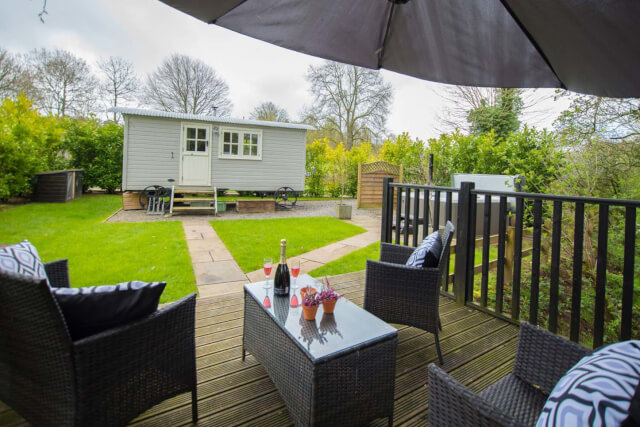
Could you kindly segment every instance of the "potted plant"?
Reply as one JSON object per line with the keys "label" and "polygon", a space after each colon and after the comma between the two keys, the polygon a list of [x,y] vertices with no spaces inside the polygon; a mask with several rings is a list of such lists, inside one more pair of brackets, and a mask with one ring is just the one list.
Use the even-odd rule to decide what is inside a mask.
{"label": "potted plant", "polygon": [[352,206],[344,203],[345,186],[346,186],[349,176],[349,164],[348,153],[345,149],[343,144],[341,142],[333,152],[331,158],[331,169],[334,181],[337,182],[340,188],[340,203],[336,205],[336,215],[338,219],[351,219]]}
{"label": "potted plant", "polygon": [[310,286],[305,286],[307,287],[303,287],[300,289],[301,299],[304,300],[306,294],[309,293],[314,294],[317,292],[316,289]]}
{"label": "potted plant", "polygon": [[306,292],[304,295],[302,304],[303,308],[303,316],[305,320],[315,320],[318,308],[322,301],[318,297],[317,292]]}
{"label": "potted plant", "polygon": [[338,300],[341,296],[331,288],[329,280],[325,276],[325,283],[318,297],[322,302],[323,308],[324,313],[329,314],[333,314],[336,304]]}

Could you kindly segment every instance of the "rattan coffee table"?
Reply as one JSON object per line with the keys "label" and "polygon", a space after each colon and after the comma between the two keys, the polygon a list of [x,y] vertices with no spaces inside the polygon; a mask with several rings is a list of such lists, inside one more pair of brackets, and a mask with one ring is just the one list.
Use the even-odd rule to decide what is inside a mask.
{"label": "rattan coffee table", "polygon": [[[279,391],[295,423],[300,426],[341,425],[360,425],[378,418],[388,417],[389,426],[393,421],[394,387],[397,340],[397,330],[343,297],[338,302],[333,315],[324,314],[320,307],[315,321],[305,321],[302,316],[302,308],[290,308],[288,297],[273,296],[273,288],[266,290],[264,281],[244,285],[244,314],[243,361],[247,352],[251,353],[264,367]],[[301,275],[297,281],[299,286],[311,285],[319,289],[320,284],[308,275]],[[268,295],[270,308],[263,303]]]}

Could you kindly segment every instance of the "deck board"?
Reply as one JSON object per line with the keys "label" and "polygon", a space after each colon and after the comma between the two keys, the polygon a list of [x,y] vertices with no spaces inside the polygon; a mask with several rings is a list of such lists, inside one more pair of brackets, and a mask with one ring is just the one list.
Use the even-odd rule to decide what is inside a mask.
{"label": "deck board", "polygon": [[[249,354],[245,361],[241,360],[243,301],[241,294],[199,300],[197,305],[196,346],[200,421],[198,425],[225,426],[245,425],[270,426],[286,426],[292,423],[285,405],[263,367]],[[518,330],[514,325],[469,307],[459,307],[448,297],[441,297],[440,314],[443,325],[440,340],[445,362],[443,369],[477,393],[512,371]],[[394,426],[424,426],[427,422],[428,405],[427,366],[438,360],[433,335],[412,327],[393,325],[399,329],[397,358]],[[182,394],[155,406],[132,422],[135,426],[175,426],[190,425],[190,394]],[[358,272],[335,277],[331,280],[334,287],[347,298],[357,304],[362,306],[364,289],[364,272]],[[0,425],[25,425],[24,421],[4,404],[0,403]],[[386,420],[376,420],[371,426],[386,425]]]}

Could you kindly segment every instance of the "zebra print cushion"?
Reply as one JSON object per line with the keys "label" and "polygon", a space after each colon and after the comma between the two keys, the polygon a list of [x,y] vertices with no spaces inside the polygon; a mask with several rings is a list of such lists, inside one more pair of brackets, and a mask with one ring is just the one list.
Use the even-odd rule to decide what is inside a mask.
{"label": "zebra print cushion", "polygon": [[3,270],[28,276],[43,278],[49,283],[44,266],[35,247],[28,241],[28,240],[24,240],[23,242],[0,249],[0,269]]}
{"label": "zebra print cushion", "polygon": [[113,285],[78,288],[53,288],[52,291],[61,309],[71,336],[74,341],[142,318],[156,311],[160,297],[166,285],[166,282],[149,282],[133,281]]}
{"label": "zebra print cushion", "polygon": [[619,426],[629,415],[630,403],[640,379],[640,341],[626,341],[607,346],[584,358],[573,367],[556,385],[550,395],[537,422],[537,427],[550,426]]}
{"label": "zebra print cushion", "polygon": [[409,258],[406,263],[407,266],[419,268],[424,267],[424,268],[437,267],[442,249],[442,244],[439,233],[440,232],[436,231],[426,237],[414,251]]}

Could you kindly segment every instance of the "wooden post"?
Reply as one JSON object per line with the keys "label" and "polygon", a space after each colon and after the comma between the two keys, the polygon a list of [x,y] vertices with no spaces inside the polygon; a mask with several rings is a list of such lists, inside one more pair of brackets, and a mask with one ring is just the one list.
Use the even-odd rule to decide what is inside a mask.
{"label": "wooden post", "polygon": [[[357,208],[361,208],[361,192],[362,178],[361,180],[362,172],[362,163],[358,163],[357,187]],[[384,198],[383,200],[383,207],[384,205]]]}
{"label": "wooden post", "polygon": [[504,284],[513,282],[513,274],[514,259],[515,251],[514,253],[515,244],[514,246],[515,238],[515,227],[511,225],[507,226],[507,230],[505,242],[505,252],[504,275]]}
{"label": "wooden post", "polygon": [[431,154],[429,154],[428,167],[428,184],[430,185],[434,185],[433,182],[433,170],[434,156],[431,152]]}
{"label": "wooden post", "polygon": [[399,183],[403,183],[403,165],[400,165],[399,168],[399,172],[398,181]]}
{"label": "wooden post", "polygon": [[[392,221],[393,203],[393,196],[389,197],[389,183],[393,181],[393,179],[388,177],[383,177],[383,199],[382,203],[381,224],[381,242],[389,243],[391,239],[389,230],[392,228],[388,225]],[[391,210],[391,215],[389,211]],[[391,209],[388,207],[391,206]]]}
{"label": "wooden post", "polygon": [[457,305],[464,305],[470,296],[466,294],[470,288],[469,282],[473,280],[473,268],[475,248],[475,237],[472,233],[475,227],[472,227],[471,221],[475,221],[475,217],[472,216],[473,212],[473,208],[471,198],[476,196],[472,196],[471,192],[475,187],[474,182],[462,182],[458,200],[458,214],[456,234],[456,245],[455,272],[453,288]]}

